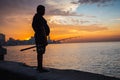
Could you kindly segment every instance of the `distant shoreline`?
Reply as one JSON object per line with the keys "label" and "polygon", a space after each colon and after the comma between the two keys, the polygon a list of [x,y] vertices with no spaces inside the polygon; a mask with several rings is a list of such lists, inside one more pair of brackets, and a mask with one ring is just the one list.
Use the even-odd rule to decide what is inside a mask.
{"label": "distant shoreline", "polygon": [[[55,43],[50,43],[47,45],[54,44],[63,44],[76,43],[102,43],[106,42],[104,43],[115,42],[120,42],[120,41],[87,41],[89,42],[85,41],[87,42],[67,42]],[[20,44],[18,45],[2,45],[5,46],[20,46],[29,45],[27,46],[32,45],[36,45],[34,44]]]}

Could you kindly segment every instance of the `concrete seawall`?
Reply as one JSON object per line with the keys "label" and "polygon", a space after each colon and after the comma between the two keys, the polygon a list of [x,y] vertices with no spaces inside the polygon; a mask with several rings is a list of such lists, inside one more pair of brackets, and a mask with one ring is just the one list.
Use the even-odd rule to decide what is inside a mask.
{"label": "concrete seawall", "polygon": [[0,61],[0,80],[120,80],[120,79],[112,77],[105,76],[103,75],[97,74],[86,72],[74,70],[64,70],[49,68],[49,72],[41,73],[40,73],[35,69],[32,67],[26,65],[22,63],[17,62],[5,61]]}

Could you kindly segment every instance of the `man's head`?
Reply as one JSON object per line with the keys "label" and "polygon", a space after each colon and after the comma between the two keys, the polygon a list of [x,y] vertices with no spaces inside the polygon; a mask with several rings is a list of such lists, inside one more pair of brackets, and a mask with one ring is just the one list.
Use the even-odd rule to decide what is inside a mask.
{"label": "man's head", "polygon": [[37,9],[37,13],[43,16],[45,13],[45,7],[42,5],[38,5]]}

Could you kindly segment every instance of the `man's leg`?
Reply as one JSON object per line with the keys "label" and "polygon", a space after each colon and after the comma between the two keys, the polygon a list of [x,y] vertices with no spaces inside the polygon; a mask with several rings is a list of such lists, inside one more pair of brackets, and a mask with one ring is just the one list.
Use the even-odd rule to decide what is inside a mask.
{"label": "man's leg", "polygon": [[37,65],[37,70],[41,71],[42,73],[43,69],[43,55],[45,52],[45,46],[37,46],[37,63],[38,67]]}
{"label": "man's leg", "polygon": [[37,63],[38,67],[37,65],[37,70],[42,71],[43,69],[43,54],[37,53]]}

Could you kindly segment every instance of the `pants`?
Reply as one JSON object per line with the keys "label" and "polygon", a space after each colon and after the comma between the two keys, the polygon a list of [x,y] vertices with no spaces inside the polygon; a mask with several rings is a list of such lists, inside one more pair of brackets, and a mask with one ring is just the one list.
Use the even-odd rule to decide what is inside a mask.
{"label": "pants", "polygon": [[45,51],[47,44],[47,37],[46,36],[42,36],[39,34],[35,34],[35,41],[37,48],[37,66],[38,64],[37,68],[38,70],[42,70],[43,68],[43,55],[45,52]]}
{"label": "pants", "polygon": [[41,47],[37,46],[37,68],[38,70],[42,70],[43,68],[43,55],[45,52],[45,46],[39,46]]}

